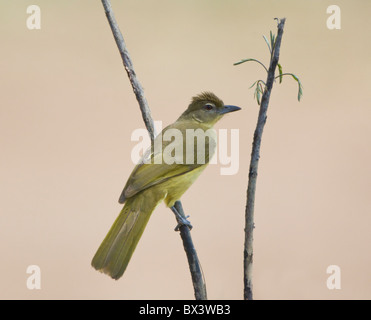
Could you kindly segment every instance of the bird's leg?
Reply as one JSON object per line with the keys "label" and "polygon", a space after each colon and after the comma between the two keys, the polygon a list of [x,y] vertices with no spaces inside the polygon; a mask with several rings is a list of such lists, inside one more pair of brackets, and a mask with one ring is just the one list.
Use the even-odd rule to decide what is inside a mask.
{"label": "bird's leg", "polygon": [[179,231],[179,228],[184,225],[188,227],[191,231],[192,227],[191,223],[186,219],[190,216],[185,216],[183,212],[182,211],[182,215],[179,211],[175,206],[170,207],[172,208],[171,209],[175,215],[177,220],[178,224],[175,228],[174,230],[177,231]]}

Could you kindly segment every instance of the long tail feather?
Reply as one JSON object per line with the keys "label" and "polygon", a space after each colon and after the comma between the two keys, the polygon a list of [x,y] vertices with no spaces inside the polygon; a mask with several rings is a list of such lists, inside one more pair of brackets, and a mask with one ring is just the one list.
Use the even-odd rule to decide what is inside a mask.
{"label": "long tail feather", "polygon": [[148,199],[143,199],[142,195],[138,195],[134,197],[127,199],[125,205],[106,236],[95,255],[92,261],[92,266],[96,269],[116,279],[120,278],[125,271],[132,255],[143,232],[156,205],[156,203],[149,204]]}

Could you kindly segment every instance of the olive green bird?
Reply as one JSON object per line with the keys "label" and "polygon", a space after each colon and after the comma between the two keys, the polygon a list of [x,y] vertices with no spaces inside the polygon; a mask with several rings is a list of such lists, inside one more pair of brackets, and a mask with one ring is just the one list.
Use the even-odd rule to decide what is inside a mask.
{"label": "olive green bird", "polygon": [[[180,223],[190,226],[189,221],[181,217],[173,205],[192,184],[206,167],[215,150],[216,144],[216,133],[212,130],[213,125],[227,113],[240,110],[239,107],[227,105],[211,92],[203,92],[192,99],[191,103],[183,114],[179,117],[177,121],[167,127],[156,137],[153,145],[134,168],[125,186],[119,199],[119,203],[126,203],[96,253],[92,261],[92,267],[110,276],[114,279],[119,279],[125,271],[132,255],[154,209],[160,202],[164,201],[167,207],[171,208]],[[207,139],[187,139],[187,134],[190,130],[199,131],[208,133]],[[166,134],[180,131],[182,137],[181,141],[174,139],[165,139]],[[169,156],[169,150],[176,151],[181,150],[173,159],[173,163],[166,161]],[[202,160],[199,162],[198,153],[200,149],[203,154]]]}

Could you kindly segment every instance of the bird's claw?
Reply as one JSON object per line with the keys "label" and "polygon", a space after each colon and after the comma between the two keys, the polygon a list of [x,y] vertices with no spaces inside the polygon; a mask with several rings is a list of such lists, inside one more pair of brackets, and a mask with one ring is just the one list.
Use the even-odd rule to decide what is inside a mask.
{"label": "bird's claw", "polygon": [[180,217],[178,217],[177,222],[178,220],[178,225],[176,226],[174,230],[177,231],[179,231],[181,226],[187,226],[190,231],[193,227],[190,222],[186,219],[190,217],[188,216],[184,217],[186,218]]}

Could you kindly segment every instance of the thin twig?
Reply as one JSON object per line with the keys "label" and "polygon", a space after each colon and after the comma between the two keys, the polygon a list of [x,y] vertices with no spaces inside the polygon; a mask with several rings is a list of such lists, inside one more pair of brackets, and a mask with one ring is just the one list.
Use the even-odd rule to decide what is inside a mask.
{"label": "thin twig", "polygon": [[253,240],[254,218],[254,212],[255,194],[259,160],[260,156],[260,148],[264,126],[266,122],[269,101],[275,77],[275,72],[279,59],[280,46],[285,22],[285,18],[278,20],[278,29],[277,36],[271,57],[265,89],[261,101],[257,124],[254,135],[249,172],[249,178],[247,192],[247,198],[245,214],[245,233],[244,256],[244,300],[252,300],[253,298],[252,268],[253,264]]}
{"label": "thin twig", "polygon": [[[102,0],[103,7],[118,48],[121,55],[124,66],[126,70],[134,92],[138,101],[144,122],[151,138],[152,143],[156,134],[150,110],[141,85],[136,76],[131,59],[122,35],[120,31],[112,10],[112,8],[109,0]],[[203,300],[207,299],[206,291],[206,287],[202,271],[192,239],[189,228],[183,225],[179,229],[183,244],[187,257],[193,283],[195,296],[196,300]],[[177,201],[175,206],[182,215],[185,216],[180,201]]]}
{"label": "thin twig", "polygon": [[[186,253],[191,274],[193,284],[194,288],[194,292],[196,300],[206,300],[207,298],[206,285],[204,277],[200,263],[198,259],[197,253],[195,248],[191,237],[190,230],[187,226],[183,225],[179,228],[180,232],[180,235],[182,239],[183,243],[184,249]],[[184,218],[186,217],[183,210],[182,205],[180,201],[176,201],[174,206],[177,210]]]}
{"label": "thin twig", "polygon": [[136,75],[131,59],[121,32],[119,28],[112,10],[111,4],[109,0],[102,0],[102,2],[105,12],[107,18],[123,62],[125,69],[127,73],[140,108],[142,114],[143,120],[148,131],[152,141],[156,135],[153,121],[148,103],[144,95],[143,89]]}

